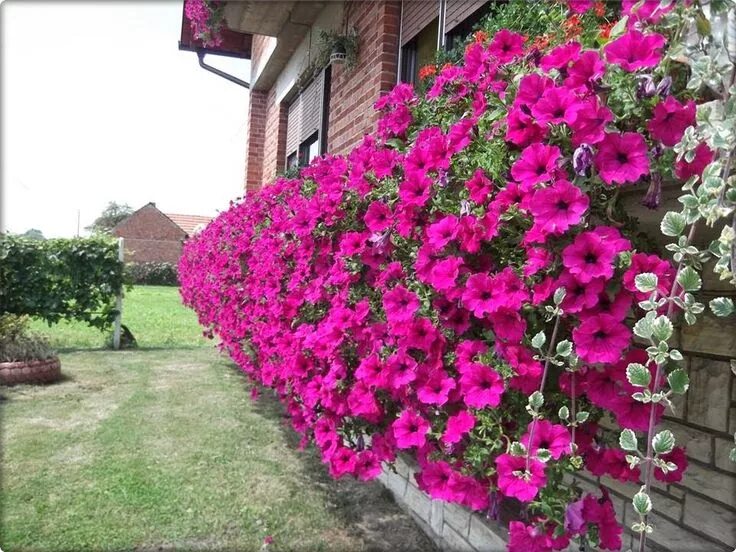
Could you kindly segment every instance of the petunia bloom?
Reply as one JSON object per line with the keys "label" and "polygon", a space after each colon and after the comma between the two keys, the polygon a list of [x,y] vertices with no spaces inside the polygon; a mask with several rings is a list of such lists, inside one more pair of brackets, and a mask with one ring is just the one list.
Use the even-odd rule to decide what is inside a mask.
{"label": "petunia bloom", "polygon": [[400,449],[408,449],[414,447],[423,447],[426,441],[426,436],[430,429],[430,423],[415,411],[411,410],[406,410],[401,413],[399,418],[394,421],[392,425],[393,435],[396,441],[396,446]]}
{"label": "petunia bloom", "polygon": [[630,31],[603,47],[608,63],[617,64],[625,70],[632,72],[644,68],[652,68],[658,64],[662,56],[661,50],[665,43],[665,38],[661,34],[655,33],[644,34],[636,30]]}
{"label": "petunia bloom", "polygon": [[543,231],[555,234],[560,234],[572,226],[580,222],[583,214],[589,206],[589,198],[576,186],[565,180],[559,180],[549,187],[538,190],[534,193],[530,203],[530,212],[534,216],[535,222]]}
{"label": "petunia bloom", "polygon": [[573,330],[573,341],[576,351],[582,360],[591,363],[611,363],[620,359],[624,350],[629,346],[631,338],[631,330],[624,324],[611,315],[601,314],[587,319],[579,326]]}
{"label": "petunia bloom", "polygon": [[643,176],[649,172],[649,161],[646,143],[642,135],[634,132],[627,132],[622,134],[609,132],[598,146],[598,151],[594,158],[594,164],[602,180],[607,184],[618,184],[635,183]]}
{"label": "petunia bloom", "polygon": [[521,456],[515,456],[508,454],[502,454],[496,458],[499,490],[506,496],[516,498],[523,502],[529,502],[537,496],[539,489],[546,484],[546,476],[544,472],[545,467],[543,463],[535,459],[529,459],[529,469],[526,468],[526,458]]}
{"label": "petunia bloom", "polygon": [[561,154],[560,149],[556,146],[549,146],[541,143],[537,143],[529,146],[524,149],[519,157],[512,166],[511,171],[512,177],[524,187],[530,187],[536,184],[548,181],[552,178]]}
{"label": "petunia bloom", "polygon": [[660,141],[666,146],[671,147],[677,144],[681,140],[686,128],[695,124],[696,110],[695,104],[691,99],[684,104],[678,101],[672,96],[668,96],[665,100],[657,104],[654,108],[652,117],[647,127],[652,137]]}

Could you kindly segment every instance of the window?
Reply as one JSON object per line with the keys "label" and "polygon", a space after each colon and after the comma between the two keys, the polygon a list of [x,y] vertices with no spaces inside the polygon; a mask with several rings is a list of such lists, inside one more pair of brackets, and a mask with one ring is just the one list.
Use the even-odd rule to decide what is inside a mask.
{"label": "window", "polygon": [[464,41],[466,37],[474,31],[483,18],[488,12],[489,2],[485,1],[471,0],[466,1],[456,0],[447,0],[446,11],[445,34],[445,46],[448,51],[452,49]]}
{"label": "window", "polygon": [[311,160],[325,152],[327,147],[327,136],[329,117],[329,107],[331,76],[331,70],[329,65],[293,99],[288,110],[286,141],[286,169],[308,165]]}
{"label": "window", "polygon": [[438,18],[435,18],[412,39],[404,45],[402,49],[401,72],[400,77],[402,82],[417,84],[419,71],[425,65],[433,63],[437,49],[439,22]]}

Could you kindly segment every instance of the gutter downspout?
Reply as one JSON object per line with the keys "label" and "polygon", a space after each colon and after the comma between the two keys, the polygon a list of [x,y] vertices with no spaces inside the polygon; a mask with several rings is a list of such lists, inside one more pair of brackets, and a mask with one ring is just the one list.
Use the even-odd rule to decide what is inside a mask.
{"label": "gutter downspout", "polygon": [[226,79],[247,89],[250,89],[250,83],[244,81],[238,78],[212,66],[205,63],[204,59],[206,52],[201,51],[197,51],[197,55],[200,67],[221,77]]}

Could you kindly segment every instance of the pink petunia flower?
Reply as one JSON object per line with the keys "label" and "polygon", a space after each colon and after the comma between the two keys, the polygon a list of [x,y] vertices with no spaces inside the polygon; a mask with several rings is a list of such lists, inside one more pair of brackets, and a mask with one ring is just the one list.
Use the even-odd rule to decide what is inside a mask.
{"label": "pink petunia flower", "polygon": [[469,192],[469,198],[477,204],[483,204],[488,198],[492,191],[493,185],[482,169],[476,169],[471,178],[466,182],[466,186]]}
{"label": "pink petunia flower", "polygon": [[570,122],[574,121],[577,111],[585,105],[578,100],[576,95],[567,87],[551,87],[544,91],[539,101],[531,108],[531,113],[539,124],[560,124],[564,122]]}
{"label": "pink petunia flower", "polygon": [[[532,453],[541,448],[548,450],[554,459],[559,459],[562,455],[570,453],[570,447],[571,439],[569,431],[563,426],[558,424],[553,424],[547,420],[539,420],[530,422],[526,432],[519,441],[526,446]],[[530,441],[531,427],[535,423],[531,444]]]}
{"label": "pink petunia flower", "polygon": [[507,63],[523,53],[523,49],[524,37],[520,34],[510,31],[506,29],[502,29],[495,34],[488,48],[489,52],[496,57],[500,63]]}
{"label": "pink petunia flower", "polygon": [[610,278],[614,272],[613,263],[619,251],[615,245],[594,231],[587,231],[578,235],[573,242],[562,250],[562,262],[569,272],[581,283],[586,283],[597,277]]}
{"label": "pink petunia flower", "polygon": [[627,132],[622,134],[616,133],[607,133],[600,144],[594,159],[595,166],[602,180],[607,184],[617,184],[635,183],[643,176],[649,172],[649,161],[646,143],[642,135],[635,132]]}
{"label": "pink petunia flower", "polygon": [[368,229],[373,232],[381,232],[389,228],[391,224],[391,210],[389,206],[382,202],[378,201],[374,201],[369,206],[364,217],[364,221]]}
{"label": "pink petunia flower", "polygon": [[546,484],[545,465],[536,459],[531,459],[529,463],[529,470],[527,471],[525,457],[502,454],[496,458],[496,462],[499,489],[505,496],[516,498],[522,502],[529,502],[537,496],[539,489]]}
{"label": "pink petunia flower", "polygon": [[511,170],[512,177],[524,187],[530,187],[536,184],[552,180],[554,172],[557,167],[557,162],[561,155],[560,149],[556,146],[550,146],[540,143],[536,143],[525,148],[518,159],[513,164]]}
{"label": "pink petunia flower", "polygon": [[676,470],[665,473],[661,468],[655,467],[654,470],[654,477],[660,481],[667,483],[677,483],[681,481],[688,465],[688,461],[684,447],[674,447],[671,452],[660,456],[663,461],[674,463],[677,467]]}
{"label": "pink petunia flower", "polygon": [[[554,549],[550,538],[543,529],[533,524],[527,525],[520,521],[511,521],[508,528],[509,532],[508,549],[509,552],[550,552]],[[580,0],[567,0],[571,2]]]}
{"label": "pink petunia flower", "polygon": [[430,225],[427,230],[428,243],[433,253],[441,250],[449,243],[456,238],[459,230],[458,226],[459,222],[458,217],[451,215],[446,215],[440,220]]}
{"label": "pink petunia flower", "polygon": [[547,136],[549,127],[538,125],[531,115],[525,113],[519,108],[512,108],[508,113],[506,120],[507,128],[505,138],[508,141],[518,146],[523,147],[542,140]]}
{"label": "pink petunia flower", "polygon": [[582,53],[578,59],[569,68],[567,72],[568,75],[564,82],[565,86],[573,89],[581,87],[585,87],[591,89],[600,81],[605,73],[605,64],[597,51],[589,50]]}
{"label": "pink petunia flower", "polygon": [[695,150],[695,157],[691,162],[687,162],[684,158],[676,162],[675,167],[675,175],[680,179],[684,181],[693,176],[700,176],[707,165],[713,161],[714,157],[714,152],[704,143],[700,143]]}
{"label": "pink petunia flower", "polygon": [[420,304],[419,300],[415,293],[400,285],[387,292],[383,296],[383,304],[387,319],[392,324],[402,324],[408,322],[413,319],[414,315],[418,309]]}
{"label": "pink petunia flower", "polygon": [[578,59],[582,45],[578,42],[570,42],[554,48],[540,60],[540,66],[544,72],[548,72],[553,69],[562,70]]}
{"label": "pink petunia flower", "polygon": [[456,386],[456,381],[452,378],[448,376],[444,370],[440,369],[430,375],[423,384],[417,388],[417,397],[419,401],[425,404],[431,404],[441,406],[448,402],[449,394]]}
{"label": "pink petunia flower", "polygon": [[485,274],[474,274],[468,278],[462,298],[463,306],[472,312],[478,318],[482,318],[497,308],[498,304],[493,292],[494,286],[493,280]]}
{"label": "pink petunia flower", "polygon": [[549,187],[537,190],[532,197],[530,204],[530,210],[535,220],[535,224],[539,225],[543,231],[555,234],[560,234],[572,226],[580,222],[583,214],[589,206],[589,198],[576,186],[565,180],[559,180]]}
{"label": "pink petunia flower", "polygon": [[660,141],[666,146],[671,147],[677,144],[681,139],[684,134],[686,128],[695,124],[696,110],[695,103],[691,100],[687,101],[684,105],[678,101],[672,96],[668,96],[665,100],[657,104],[654,108],[652,117],[649,122],[647,127],[652,137]]}
{"label": "pink petunia flower", "polygon": [[463,372],[460,381],[460,385],[464,401],[467,406],[474,408],[497,407],[500,403],[501,397],[504,391],[504,387],[503,380],[499,374],[489,367],[482,364],[473,363]]}
{"label": "pink petunia flower", "polygon": [[576,351],[582,360],[592,363],[611,363],[620,359],[624,350],[629,346],[631,338],[631,330],[625,325],[610,315],[600,314],[588,318],[579,326],[573,330],[573,341],[575,345]]}
{"label": "pink petunia flower", "polygon": [[448,418],[446,429],[442,436],[442,441],[446,444],[454,444],[460,442],[463,436],[469,432],[475,426],[476,420],[474,416],[467,410],[463,410]]}
{"label": "pink petunia flower", "polygon": [[578,146],[582,144],[593,145],[602,141],[606,135],[605,130],[605,125],[613,120],[613,114],[607,106],[598,103],[597,100],[590,100],[583,103],[581,107],[576,111],[576,117],[569,125],[573,133],[572,137],[573,145]]}
{"label": "pink petunia flower", "polygon": [[617,64],[625,70],[632,72],[644,68],[652,68],[658,64],[662,56],[661,50],[665,43],[665,38],[661,34],[655,33],[644,34],[636,30],[630,31],[603,47],[608,63]]}
{"label": "pink petunia flower", "polygon": [[426,436],[430,429],[430,423],[414,410],[404,410],[399,417],[392,424],[393,435],[396,441],[397,448],[402,449],[408,449],[414,447],[421,448],[426,442]]}

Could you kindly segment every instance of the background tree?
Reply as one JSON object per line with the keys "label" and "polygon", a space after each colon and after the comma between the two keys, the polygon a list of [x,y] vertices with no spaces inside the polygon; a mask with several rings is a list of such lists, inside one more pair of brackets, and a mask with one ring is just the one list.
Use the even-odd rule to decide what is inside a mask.
{"label": "background tree", "polygon": [[39,240],[45,240],[46,238],[40,230],[34,228],[30,228],[20,236],[30,239]]}
{"label": "background tree", "polygon": [[110,201],[99,217],[89,226],[86,229],[96,234],[109,234],[113,227],[133,213],[133,209],[127,204],[119,204],[114,201]]}

